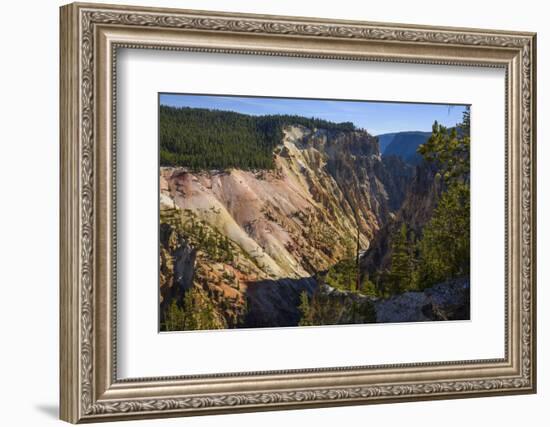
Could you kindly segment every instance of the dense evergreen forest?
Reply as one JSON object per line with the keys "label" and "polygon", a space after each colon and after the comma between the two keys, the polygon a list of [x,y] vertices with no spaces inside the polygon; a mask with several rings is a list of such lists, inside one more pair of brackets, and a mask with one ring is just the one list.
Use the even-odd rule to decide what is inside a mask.
{"label": "dense evergreen forest", "polygon": [[175,166],[186,167],[194,170],[235,168],[246,169],[270,169],[274,168],[273,151],[283,138],[282,128],[286,125],[301,125],[311,129],[318,128],[335,131],[352,131],[356,129],[352,122],[334,123],[321,119],[290,115],[275,115],[253,116],[234,112],[184,107],[180,108],[160,105],[160,165],[165,166]]}

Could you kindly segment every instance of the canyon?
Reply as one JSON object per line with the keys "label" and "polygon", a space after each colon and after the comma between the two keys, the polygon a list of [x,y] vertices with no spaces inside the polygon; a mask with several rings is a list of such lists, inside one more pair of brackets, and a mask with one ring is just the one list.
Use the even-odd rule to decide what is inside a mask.
{"label": "canyon", "polygon": [[[164,166],[160,169],[160,285],[161,322],[174,301],[180,301],[193,289],[196,304],[208,308],[211,328],[297,326],[303,314],[299,306],[301,296],[323,298],[324,304],[338,303],[332,314],[334,323],[360,323],[392,320],[388,315],[388,301],[359,293],[334,289],[320,279],[330,268],[345,259],[357,258],[359,290],[363,279],[371,269],[388,266],[388,234],[404,219],[420,226],[425,223],[434,207],[438,190],[433,183],[433,172],[429,168],[411,165],[397,156],[381,156],[377,138],[363,130],[339,131],[292,125],[283,127],[283,138],[273,151],[274,168],[270,169],[248,170],[233,168],[206,171]],[[426,305],[425,296],[414,298],[394,297],[409,300],[409,310],[421,310]],[[453,299],[453,305],[465,304],[465,296]],[[434,319],[428,315],[418,317],[425,320]],[[399,321],[397,312],[393,320]]]}

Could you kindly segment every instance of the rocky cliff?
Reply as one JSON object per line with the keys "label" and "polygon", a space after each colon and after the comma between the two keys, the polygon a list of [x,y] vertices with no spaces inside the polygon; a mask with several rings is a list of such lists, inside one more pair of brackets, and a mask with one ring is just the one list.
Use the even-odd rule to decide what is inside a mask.
{"label": "rocky cliff", "polygon": [[[418,237],[421,235],[423,227],[431,218],[444,185],[440,180],[436,178],[437,170],[433,165],[424,162],[415,167],[414,175],[407,185],[402,190],[404,194],[401,205],[391,220],[387,221],[380,229],[361,259],[361,268],[363,275],[372,276],[375,272],[389,269],[390,261],[390,238],[402,224],[406,224],[408,228]],[[394,157],[392,161],[399,161]],[[389,161],[386,157],[385,161]]]}
{"label": "rocky cliff", "polygon": [[375,302],[376,322],[381,323],[386,323],[451,320],[464,320],[470,318],[470,282],[468,278],[461,278],[438,284],[421,292],[408,292],[385,299],[380,299]]}
{"label": "rocky cliff", "polygon": [[[405,189],[415,170],[398,159],[382,160],[376,139],[363,130],[339,131],[307,128],[302,126],[285,126],[281,143],[274,151],[274,168],[270,170],[250,170],[234,169],[194,172],[184,168],[162,167],[160,173],[161,244],[161,308],[166,309],[168,300],[179,299],[192,285],[212,299],[225,326],[233,327],[239,324],[258,326],[270,320],[278,324],[295,322],[296,303],[302,291],[312,294],[315,284],[311,277],[356,252],[357,247],[366,251],[376,233],[392,219],[406,197]],[[261,313],[253,307],[262,307],[266,317],[274,312],[269,305],[277,304],[279,310],[288,311],[288,320],[260,318],[244,312]],[[274,294],[266,284],[275,282],[281,285]]]}
{"label": "rocky cliff", "polygon": [[469,319],[470,313],[470,279],[464,278],[444,282],[422,291],[413,291],[407,292],[387,298],[378,298],[351,292],[342,291],[326,285],[321,285],[316,292],[315,298],[322,299],[323,305],[339,308],[332,320],[332,324],[379,323],[389,323]]}

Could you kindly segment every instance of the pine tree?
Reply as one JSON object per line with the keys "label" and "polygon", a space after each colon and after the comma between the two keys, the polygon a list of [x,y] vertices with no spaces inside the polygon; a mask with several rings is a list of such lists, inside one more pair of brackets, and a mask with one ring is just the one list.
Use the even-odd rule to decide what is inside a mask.
{"label": "pine tree", "polygon": [[421,238],[417,246],[419,254],[418,267],[414,273],[414,281],[419,290],[449,279],[468,275],[470,271],[470,108],[466,108],[463,114],[463,121],[454,128],[450,130],[434,122],[432,135],[427,142],[419,147],[418,152],[423,156],[425,160],[434,164],[438,167],[438,176],[443,178],[443,186],[444,190],[429,222],[424,227]]}
{"label": "pine tree", "polygon": [[410,289],[412,281],[412,275],[414,266],[413,261],[413,256],[408,237],[407,227],[405,223],[403,223],[398,231],[394,235],[392,239],[391,258],[391,266],[388,277],[391,294],[397,294]]}
{"label": "pine tree", "polygon": [[362,279],[360,288],[360,292],[365,295],[373,296],[374,297],[378,296],[378,293],[377,288],[374,282],[370,280],[368,276],[367,276]]}
{"label": "pine tree", "polygon": [[184,329],[185,318],[183,310],[178,306],[176,301],[177,300],[173,299],[169,306],[166,314],[165,315],[164,330],[169,331],[178,331]]}
{"label": "pine tree", "polygon": [[308,295],[306,291],[302,291],[300,295],[300,299],[299,310],[302,316],[299,322],[299,326],[313,326],[312,319],[312,314],[310,305]]}
{"label": "pine tree", "polygon": [[182,302],[182,307],[180,307],[175,299],[172,300],[165,315],[165,320],[163,326],[163,330],[170,331],[195,330],[199,330],[220,329],[226,327],[221,322],[216,314],[216,310],[214,306],[207,296],[202,294],[199,288],[193,288],[185,292]]}
{"label": "pine tree", "polygon": [[470,273],[470,192],[469,185],[455,182],[442,196],[432,218],[425,227],[423,237],[419,245],[421,260],[421,275],[424,281],[424,287],[431,285],[450,278],[464,276]]}
{"label": "pine tree", "polygon": [[[435,121],[432,130],[432,134],[426,143],[422,144],[418,147],[418,153],[422,155],[425,160],[437,166],[438,170],[437,176],[443,178],[444,182],[448,185],[454,182],[461,182],[465,183],[469,182],[470,176],[470,159],[469,112],[468,109],[464,116],[464,122],[449,130]],[[458,131],[460,128],[460,136]]]}

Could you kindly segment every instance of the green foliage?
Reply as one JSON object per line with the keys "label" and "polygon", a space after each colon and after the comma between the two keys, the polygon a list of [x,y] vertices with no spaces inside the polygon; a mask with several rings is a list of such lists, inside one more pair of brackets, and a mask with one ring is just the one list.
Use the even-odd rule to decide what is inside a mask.
{"label": "green foliage", "polygon": [[359,291],[363,294],[366,295],[375,297],[380,295],[377,288],[374,282],[372,281],[367,277],[366,277],[362,279]]}
{"label": "green foliage", "polygon": [[414,287],[413,274],[415,269],[414,250],[414,242],[410,237],[405,223],[403,223],[392,238],[391,259],[391,267],[387,277],[390,293],[395,294],[410,290]]}
{"label": "green foliage", "polygon": [[294,124],[305,126],[311,129],[320,128],[336,131],[348,131],[356,129],[351,122],[333,123],[325,120],[298,116],[280,115],[253,116],[234,112],[193,108],[179,108],[160,105],[160,164],[166,166],[181,166],[196,170],[235,168],[246,169],[274,169],[273,151],[277,145],[281,143],[283,136],[282,130],[285,125]]}
{"label": "green foliage", "polygon": [[299,309],[302,315],[299,325],[303,326],[318,325],[367,323],[375,322],[376,314],[373,302],[365,298],[361,295],[377,296],[376,286],[366,276],[360,281],[359,260],[359,233],[355,244],[350,240],[342,242],[346,248],[346,253],[344,258],[332,266],[326,272],[317,274],[318,282],[347,293],[346,297],[342,298],[333,296],[319,289],[310,299],[304,291],[301,295]]}
{"label": "green foliage", "polygon": [[220,329],[224,328],[223,323],[217,318],[214,306],[210,300],[197,288],[193,288],[185,292],[181,308],[174,299],[171,303],[165,315],[165,321],[163,330],[168,331],[197,330],[216,329]]}
{"label": "green foliage", "polygon": [[376,310],[373,302],[367,303],[366,302],[357,308],[355,316],[354,323],[376,323]]}
{"label": "green foliage", "polygon": [[300,301],[299,310],[301,314],[301,318],[299,322],[299,326],[313,326],[312,317],[313,314],[309,303],[309,299],[308,295],[306,291],[302,291],[300,295]]}
{"label": "green foliage", "polygon": [[457,126],[460,132],[461,136],[465,137],[469,137],[470,133],[471,123],[471,111],[470,107],[467,107],[463,113],[463,119],[462,123],[458,124]]}
{"label": "green foliage", "polygon": [[424,228],[423,237],[419,244],[421,263],[420,275],[425,287],[450,278],[464,276],[470,273],[470,192],[469,185],[460,183],[453,183],[446,192],[442,195],[431,219]]}
{"label": "green foliage", "polygon": [[352,291],[356,291],[356,289],[358,270],[355,258],[345,258],[328,269],[323,280],[326,284],[336,289]]}
{"label": "green foliage", "polygon": [[309,300],[305,291],[301,295],[301,302],[299,307],[302,317],[299,323],[300,326],[314,326],[344,324],[373,323],[376,321],[376,314],[374,305],[372,301],[365,299],[360,300],[355,298],[356,294],[352,294],[347,298],[343,298],[335,297],[318,289]]}
{"label": "green foliage", "polygon": [[449,279],[468,275],[470,270],[470,111],[468,107],[463,116],[463,121],[454,128],[448,129],[435,122],[433,126],[432,135],[425,144],[419,146],[418,151],[428,163],[435,165],[437,169],[436,179],[442,179],[443,190],[430,219],[424,227],[418,242],[403,222],[390,238],[391,270],[380,272],[377,277],[386,296],[412,290],[420,290]]}
{"label": "green foliage", "polygon": [[336,298],[331,298],[326,294],[322,292],[316,292],[313,296],[310,303],[309,320],[310,318],[311,325],[330,325],[339,324],[340,322],[342,312],[345,308],[344,303]]}
{"label": "green foliage", "polygon": [[418,152],[423,156],[425,160],[436,165],[439,171],[437,176],[443,178],[446,184],[457,181],[464,182],[469,182],[470,174],[470,137],[469,133],[470,125],[470,112],[467,108],[463,118],[464,121],[456,127],[449,130],[445,127],[435,122],[432,129],[432,135],[425,144],[421,144],[418,148]]}
{"label": "green foliage", "polygon": [[439,167],[439,173],[444,179],[446,190],[442,193],[432,217],[424,228],[422,238],[418,244],[420,261],[417,276],[419,287],[424,288],[451,278],[468,275],[470,271],[470,130],[470,111],[468,107],[463,114],[463,121],[450,131],[435,123],[432,136],[425,145],[419,148],[419,152],[424,156],[427,161],[433,162]]}
{"label": "green foliage", "polygon": [[176,229],[179,235],[185,239],[192,247],[203,252],[211,261],[231,264],[234,260],[237,249],[232,241],[226,236],[217,230],[208,225],[205,221],[199,220],[196,215],[189,211],[179,212],[177,209],[161,210],[160,219],[161,224],[168,224]]}
{"label": "green foliage", "polygon": [[360,274],[358,262],[359,242],[354,243],[351,239],[348,240],[342,239],[342,244],[347,249],[343,259],[330,267],[328,269],[325,273],[320,275],[320,280],[324,283],[334,288],[342,290],[355,292],[360,291],[361,285],[359,281]]}
{"label": "green foliage", "polygon": [[161,329],[168,331],[176,331],[181,330],[181,325],[185,324],[185,315],[182,309],[178,307],[177,303],[175,299],[173,299],[165,315],[165,320],[163,325],[161,325]]}

